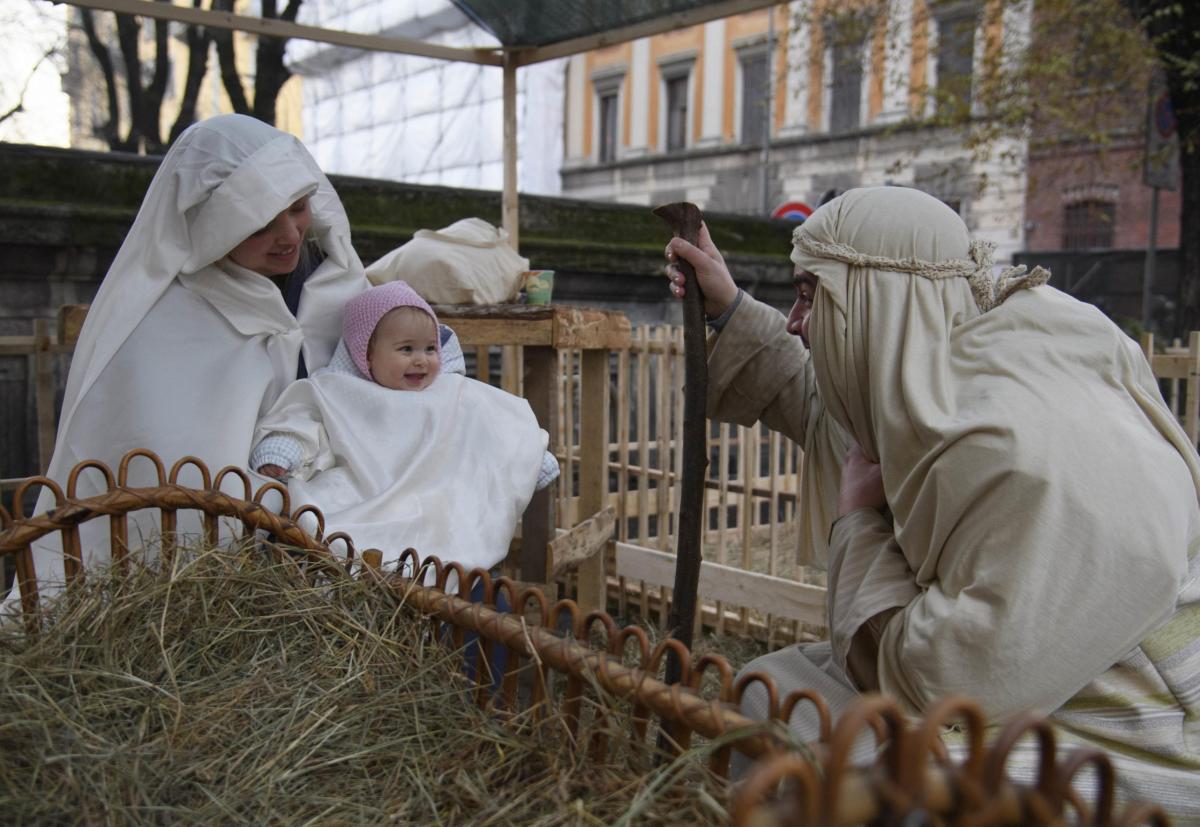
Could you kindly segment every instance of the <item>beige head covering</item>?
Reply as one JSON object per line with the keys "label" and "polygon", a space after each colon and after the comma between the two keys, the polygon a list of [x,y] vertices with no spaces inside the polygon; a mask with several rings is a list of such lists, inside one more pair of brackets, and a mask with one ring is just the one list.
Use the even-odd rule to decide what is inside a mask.
{"label": "beige head covering", "polygon": [[810,329],[815,378],[828,411],[858,441],[867,457],[880,462],[898,544],[922,592],[886,629],[878,661],[882,687],[920,709],[946,693],[967,691],[979,698],[994,716],[1032,706],[1054,708],[1136,645],[1171,608],[1185,569],[1195,519],[1200,472],[1194,449],[1162,402],[1140,350],[1098,311],[1044,285],[1046,272],[1011,269],[993,278],[990,247],[971,240],[964,224],[950,208],[914,189],[889,187],[852,190],[818,210],[795,232],[793,262],[819,277]]}

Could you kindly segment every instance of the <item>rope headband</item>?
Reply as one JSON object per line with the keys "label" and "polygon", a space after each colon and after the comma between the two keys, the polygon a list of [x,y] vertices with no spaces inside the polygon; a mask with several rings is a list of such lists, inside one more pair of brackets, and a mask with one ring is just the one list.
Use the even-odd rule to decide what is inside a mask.
{"label": "rope headband", "polygon": [[793,233],[793,243],[798,249],[814,257],[839,261],[851,266],[912,274],[935,280],[956,277],[967,278],[976,304],[981,312],[986,312],[1001,304],[1016,291],[1046,284],[1051,274],[1039,265],[1027,274],[1025,265],[1007,267],[996,278],[992,278],[994,242],[972,240],[969,249],[970,260],[952,259],[939,262],[929,262],[914,258],[891,258],[864,254],[843,243],[825,243],[814,238],[800,226]]}

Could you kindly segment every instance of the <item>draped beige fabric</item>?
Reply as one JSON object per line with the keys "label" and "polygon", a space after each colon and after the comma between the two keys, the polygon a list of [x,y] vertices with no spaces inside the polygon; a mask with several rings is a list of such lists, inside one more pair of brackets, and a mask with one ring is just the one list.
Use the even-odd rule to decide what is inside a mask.
{"label": "draped beige fabric", "polygon": [[[1008,285],[992,297],[987,249],[972,243],[960,217],[936,200],[915,190],[889,187],[850,191],[822,208],[797,230],[793,262],[819,277],[810,332],[815,379],[827,412],[881,465],[887,499],[894,518],[894,543],[875,544],[882,554],[902,554],[917,597],[896,598],[905,589],[845,589],[831,582],[844,630],[833,629],[834,656],[844,665],[846,643],[863,619],[892,606],[904,607],[886,626],[877,659],[881,687],[918,712],[946,693],[978,698],[994,720],[1028,709],[1052,711],[1131,650],[1170,615],[1187,578],[1188,550],[1199,529],[1197,491],[1200,473],[1194,449],[1162,402],[1145,360],[1132,341],[1095,309],[1044,285],[1025,290],[1019,274],[1003,275]],[[848,568],[848,561],[831,561],[831,571]]]}

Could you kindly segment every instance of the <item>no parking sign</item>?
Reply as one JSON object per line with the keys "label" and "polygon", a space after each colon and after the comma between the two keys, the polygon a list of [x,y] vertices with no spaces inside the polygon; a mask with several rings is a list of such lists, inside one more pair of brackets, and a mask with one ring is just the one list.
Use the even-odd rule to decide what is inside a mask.
{"label": "no parking sign", "polygon": [[798,223],[802,223],[812,214],[813,209],[806,204],[800,201],[788,201],[775,208],[770,217],[774,218],[788,220]]}

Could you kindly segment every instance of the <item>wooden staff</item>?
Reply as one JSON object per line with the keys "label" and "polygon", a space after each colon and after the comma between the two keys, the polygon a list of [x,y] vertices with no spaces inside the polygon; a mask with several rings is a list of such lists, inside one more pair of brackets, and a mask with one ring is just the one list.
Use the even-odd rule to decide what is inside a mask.
{"label": "wooden staff", "polygon": [[[669,620],[670,634],[690,648],[697,609],[697,590],[702,558],[702,534],[704,503],[704,477],[707,466],[706,410],[707,374],[703,299],[694,268],[681,257],[676,264],[685,277],[685,294],[683,298],[684,354],[685,373],[683,422],[681,439],[683,452],[679,510],[677,522],[677,560]],[[693,203],[679,202],[658,207],[652,211],[668,223],[676,236],[696,245],[702,220],[700,210]],[[668,684],[678,683],[681,677],[681,665],[673,653],[669,656],[665,677]]]}

